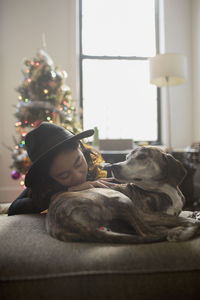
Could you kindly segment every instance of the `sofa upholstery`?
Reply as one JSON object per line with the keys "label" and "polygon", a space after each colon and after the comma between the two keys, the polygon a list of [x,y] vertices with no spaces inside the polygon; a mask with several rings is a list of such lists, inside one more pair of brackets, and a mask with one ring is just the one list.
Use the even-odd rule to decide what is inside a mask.
{"label": "sofa upholstery", "polygon": [[200,299],[200,238],[185,242],[173,243],[165,242],[136,245],[129,245],[63,242],[50,237],[45,231],[45,215],[31,214],[11,216],[0,215],[0,299],[5,300],[60,299],[102,300],[111,299],[119,300],[126,299],[188,299]]}

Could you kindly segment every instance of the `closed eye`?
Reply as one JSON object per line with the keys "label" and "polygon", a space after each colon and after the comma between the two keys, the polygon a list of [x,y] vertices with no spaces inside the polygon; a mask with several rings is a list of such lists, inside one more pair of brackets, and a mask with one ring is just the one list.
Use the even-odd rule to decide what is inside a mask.
{"label": "closed eye", "polygon": [[[64,180],[68,179],[70,177],[71,173],[69,170],[65,170],[67,171],[64,171],[60,173],[55,176],[56,177],[59,179]],[[81,167],[82,163],[82,159],[81,156],[78,156],[74,163],[73,167],[77,169],[77,168]]]}
{"label": "closed eye", "polygon": [[[70,172],[69,172],[65,174],[66,175],[59,178],[63,180],[64,180],[69,178],[70,174]],[[81,167],[82,163],[81,159],[79,163],[78,161],[74,166],[75,169],[76,167],[76,169],[80,167]]]}
{"label": "closed eye", "polygon": [[65,175],[57,177],[60,178],[58,179],[64,180],[69,178],[70,174],[69,173],[65,173]]}

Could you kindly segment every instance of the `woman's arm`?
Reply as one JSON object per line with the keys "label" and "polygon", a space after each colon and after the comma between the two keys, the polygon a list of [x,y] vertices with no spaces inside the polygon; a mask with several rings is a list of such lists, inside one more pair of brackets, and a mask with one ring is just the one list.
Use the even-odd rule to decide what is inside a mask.
{"label": "woman's arm", "polygon": [[75,186],[68,187],[68,190],[69,192],[74,191],[78,191],[93,188],[110,188],[116,185],[116,183],[113,183],[114,178],[100,178],[94,181],[87,181],[79,185],[75,185]]}
{"label": "woman's arm", "polygon": [[13,201],[8,210],[8,216],[19,214],[37,213],[41,212],[34,206],[32,199],[33,198],[28,197],[28,193],[29,189],[27,188]]}

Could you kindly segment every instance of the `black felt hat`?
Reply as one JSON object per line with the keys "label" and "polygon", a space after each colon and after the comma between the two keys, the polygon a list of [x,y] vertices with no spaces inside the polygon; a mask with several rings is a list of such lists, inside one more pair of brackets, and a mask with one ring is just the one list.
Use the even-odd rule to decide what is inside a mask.
{"label": "black felt hat", "polygon": [[25,180],[25,186],[30,187],[32,182],[39,171],[43,161],[46,159],[59,147],[70,142],[79,140],[91,136],[95,133],[93,129],[87,130],[75,135],[69,131],[58,125],[47,122],[42,122],[39,127],[31,131],[26,135],[25,142],[26,148],[28,155],[32,162],[32,164],[26,175]]}

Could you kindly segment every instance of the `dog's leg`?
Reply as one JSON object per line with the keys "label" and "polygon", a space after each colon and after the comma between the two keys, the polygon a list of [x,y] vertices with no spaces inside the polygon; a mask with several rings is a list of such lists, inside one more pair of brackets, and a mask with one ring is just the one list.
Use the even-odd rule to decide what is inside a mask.
{"label": "dog's leg", "polygon": [[[48,232],[51,236],[62,241],[67,242],[87,242],[110,243],[115,243],[120,244],[122,243],[133,244],[148,243],[157,242],[161,241],[166,240],[167,234],[165,237],[151,234],[144,236],[140,235],[132,234],[119,233],[106,230],[106,228],[102,230],[102,228],[97,228],[93,230],[90,229],[92,228],[83,228],[85,229],[78,227],[76,228],[73,226],[73,231],[71,229],[67,228],[66,229],[62,226],[57,225],[55,226],[50,226]],[[76,230],[74,230],[75,229],[77,229],[77,233]]]}
{"label": "dog's leg", "polygon": [[143,218],[138,209],[130,207],[130,209],[129,210],[125,209],[124,211],[122,207],[120,210],[120,217],[132,227],[139,235],[144,236],[151,235],[155,233],[155,231]]}
{"label": "dog's leg", "polygon": [[149,213],[149,214],[142,212],[140,212],[141,216],[146,223],[150,226],[165,226],[169,228],[175,227],[178,226],[187,226],[191,224],[194,224],[199,223],[200,225],[200,221],[196,219],[182,217],[180,216],[167,215],[167,214],[155,212],[156,213]]}
{"label": "dog's leg", "polygon": [[155,214],[143,214],[144,219],[147,223],[149,225],[154,227],[155,228],[155,232],[160,231],[162,235],[163,234],[167,234],[167,240],[171,242],[176,241],[184,241],[196,237],[200,235],[200,221],[197,219],[193,219],[189,217],[187,218],[179,216],[175,216],[158,213]]}
{"label": "dog's leg", "polygon": [[180,226],[169,230],[167,237],[167,240],[171,242],[184,241],[185,241],[198,236],[200,235],[200,224],[193,224],[187,227]]}
{"label": "dog's leg", "polygon": [[[119,233],[108,231],[104,231],[97,229],[92,235],[92,241],[99,242],[118,243],[118,244],[123,243],[134,244],[149,243],[158,242],[166,240],[166,236],[154,235],[153,234],[144,236],[138,235],[127,234]],[[91,240],[91,231],[89,234]]]}

